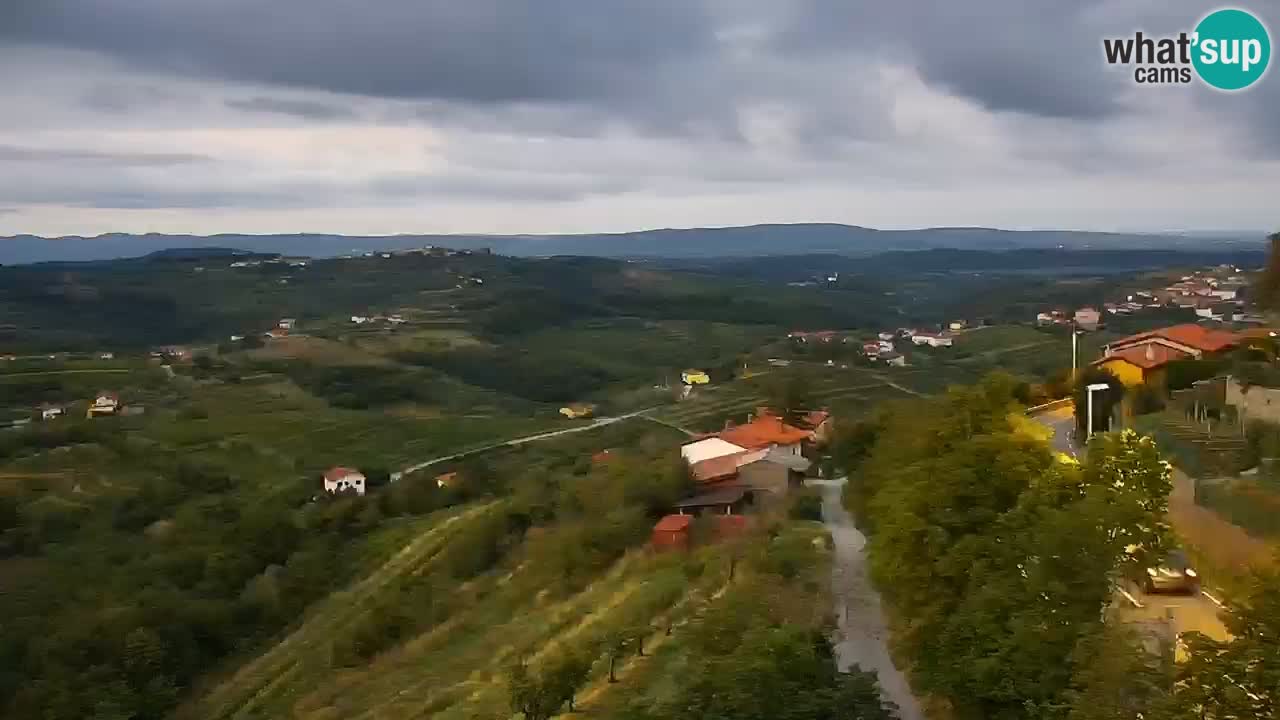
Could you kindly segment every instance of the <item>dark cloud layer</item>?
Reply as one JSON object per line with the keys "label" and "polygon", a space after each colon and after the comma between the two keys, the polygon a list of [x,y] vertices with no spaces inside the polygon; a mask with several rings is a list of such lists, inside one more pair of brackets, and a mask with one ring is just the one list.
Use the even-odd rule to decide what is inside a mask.
{"label": "dark cloud layer", "polygon": [[[1274,71],[1257,89],[1231,96],[1188,87],[1137,88],[1126,71],[1104,66],[1102,37],[1187,29],[1209,6],[1195,0],[607,0],[0,0],[0,103],[22,111],[0,116],[0,163],[22,171],[0,179],[0,205],[128,209],[274,209],[418,207],[418,202],[518,204],[522,213],[541,206],[597,203],[606,197],[643,215],[642,197],[714,203],[722,195],[806,197],[808,191],[890,191],[945,203],[948,192],[987,187],[1002,204],[1005,192],[1128,174],[1116,187],[1134,189],[1158,171],[1182,178],[1216,177],[1220,188],[1244,176],[1266,178],[1280,152],[1280,81]],[[30,113],[39,104],[57,127]]]}
{"label": "dark cloud layer", "polygon": [[711,29],[697,2],[684,0],[386,0],[370,3],[341,0],[221,0],[217,2],[174,2],[170,0],[7,0],[8,10],[0,10],[0,41],[90,50],[158,70],[379,97],[448,99],[474,102],[565,101],[613,95],[644,81],[655,64],[674,63],[706,50]]}

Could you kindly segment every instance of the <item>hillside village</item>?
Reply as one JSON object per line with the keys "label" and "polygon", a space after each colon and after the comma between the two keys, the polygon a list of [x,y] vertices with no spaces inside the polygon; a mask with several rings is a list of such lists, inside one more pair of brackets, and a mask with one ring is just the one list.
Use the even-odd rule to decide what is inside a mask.
{"label": "hillside village", "polygon": [[[737,547],[773,527],[822,519],[818,491],[846,470],[840,433],[864,432],[872,408],[933,396],[999,369],[1011,374],[1021,406],[1073,407],[1097,402],[1092,429],[1138,428],[1155,438],[1180,467],[1201,475],[1182,511],[1202,511],[1254,534],[1275,533],[1272,447],[1280,447],[1276,333],[1258,321],[1234,270],[1213,267],[1144,288],[1130,279],[1096,295],[1136,299],[1051,311],[1024,323],[994,323],[981,316],[924,323],[888,316],[879,324],[838,323],[783,309],[768,325],[638,319],[631,304],[616,318],[557,319],[531,334],[499,305],[524,272],[556,273],[534,260],[512,272],[498,256],[426,250],[327,260],[236,260],[220,268],[200,259],[200,278],[248,282],[272,295],[247,321],[238,315],[201,339],[158,336],[144,347],[97,345],[88,350],[0,356],[0,371],[16,388],[2,441],[16,448],[0,472],[48,489],[23,492],[22,543],[69,542],[97,506],[108,507],[123,531],[161,539],[194,510],[174,509],[169,477],[211,492],[205,503],[231,487],[245,487],[244,501],[296,515],[307,532],[290,543],[369,542],[442,513],[493,500],[504,474],[534,458],[579,483],[629,477],[644,485],[643,508],[626,518],[627,546],[658,564],[707,555],[736,562]],[[1132,586],[1128,613],[1177,635],[1187,624],[1222,635],[1210,602],[1167,600]],[[432,284],[391,295],[327,296],[321,311],[290,297],[324,287],[331,272],[381,283],[410,271],[428,274]],[[1234,581],[1214,531],[1197,536],[1194,559],[1215,594]],[[623,265],[603,276],[626,287],[650,288],[653,271]],[[228,599],[275,580],[226,570]],[[1068,453],[1089,426],[1070,431],[1078,412],[1056,431],[1055,448]],[[286,553],[263,552],[285,578],[303,578]],[[379,661],[356,638],[342,651],[350,664]],[[1078,396],[1081,383],[1112,383],[1115,391]],[[525,491],[548,502],[589,503],[581,498]],[[680,460],[681,477],[667,478],[667,456]],[[287,611],[264,622],[265,629],[293,621]],[[362,561],[343,559],[342,572],[359,573]],[[325,589],[352,578],[343,574],[314,585]],[[321,596],[300,589],[297,603]],[[427,629],[431,620],[396,620]]]}

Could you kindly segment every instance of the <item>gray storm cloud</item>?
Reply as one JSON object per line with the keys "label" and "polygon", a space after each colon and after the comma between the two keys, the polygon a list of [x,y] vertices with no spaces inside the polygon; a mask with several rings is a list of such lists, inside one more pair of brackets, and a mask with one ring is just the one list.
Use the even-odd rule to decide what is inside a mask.
{"label": "gray storm cloud", "polygon": [[[191,209],[164,219],[195,231],[205,223],[261,222],[275,208],[281,225],[314,208],[358,227],[374,212],[408,230],[447,219],[450,227],[497,217],[530,230],[560,230],[605,218],[618,230],[632,225],[815,219],[908,225],[977,219],[984,224],[1027,223],[1026,208],[1009,208],[1009,195],[1043,191],[1043,224],[1063,224],[1071,205],[1096,209],[1075,227],[1125,219],[1124,199],[1158,192],[1149,182],[1163,172],[1176,183],[1167,219],[1153,200],[1138,203],[1132,223],[1171,227],[1215,217],[1254,224],[1263,220],[1253,183],[1274,181],[1280,141],[1280,83],[1273,72],[1255,91],[1231,97],[1188,87],[1141,88],[1102,62],[1101,38],[1143,28],[1157,33],[1184,29],[1211,7],[1186,0],[1006,0],[873,2],[869,0],[470,0],[381,0],[375,3],[323,0],[10,0],[0,4],[0,106],[17,110],[0,115],[0,166],[0,203],[8,222],[99,225],[147,219],[147,209]],[[1186,210],[1199,180],[1242,189],[1240,205]],[[57,207],[113,209],[121,212],[57,215]]]}

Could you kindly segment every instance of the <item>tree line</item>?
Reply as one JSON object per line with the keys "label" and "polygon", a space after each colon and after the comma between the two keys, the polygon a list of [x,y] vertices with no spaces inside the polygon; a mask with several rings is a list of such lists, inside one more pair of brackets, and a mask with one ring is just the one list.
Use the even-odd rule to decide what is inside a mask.
{"label": "tree line", "polygon": [[[1175,541],[1166,520],[1171,471],[1152,440],[1129,431],[1097,435],[1081,463],[1053,457],[1041,432],[1022,415],[1011,378],[996,375],[973,387],[953,388],[940,397],[894,405],[874,419],[843,431],[839,446],[841,458],[856,468],[845,499],[870,532],[870,568],[890,611],[897,649],[907,661],[915,690],[942,701],[958,720],[1088,720],[1123,717],[1153,719],[1269,717],[1277,697],[1276,578],[1259,579],[1259,590],[1229,622],[1240,630],[1234,643],[1217,643],[1196,635],[1188,641],[1193,660],[1176,668],[1169,649],[1108,615],[1114,584],[1137,578],[1162,559]],[[1223,673],[1236,684],[1221,688]]]}

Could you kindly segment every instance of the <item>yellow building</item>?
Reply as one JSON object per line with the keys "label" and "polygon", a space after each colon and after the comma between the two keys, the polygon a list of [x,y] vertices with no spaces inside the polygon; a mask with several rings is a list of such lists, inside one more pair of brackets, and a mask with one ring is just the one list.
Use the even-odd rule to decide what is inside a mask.
{"label": "yellow building", "polygon": [[1172,362],[1182,360],[1195,360],[1218,357],[1240,344],[1242,335],[1193,324],[1183,324],[1142,333],[1115,341],[1106,346],[1104,356],[1093,364],[1108,370],[1127,386],[1145,385],[1158,388],[1165,387],[1166,366]]}
{"label": "yellow building", "polygon": [[1183,359],[1185,355],[1168,353],[1166,348],[1153,345],[1117,351],[1094,364],[1108,371],[1129,388],[1144,384],[1156,387],[1164,387],[1165,366],[1170,360]]}
{"label": "yellow building", "polygon": [[575,419],[591,417],[594,413],[595,409],[595,405],[583,404],[573,405],[562,407],[559,412],[568,419]]}
{"label": "yellow building", "polygon": [[709,384],[710,380],[709,376],[705,371],[699,370],[691,369],[683,371],[681,375],[682,382],[688,385]]}

